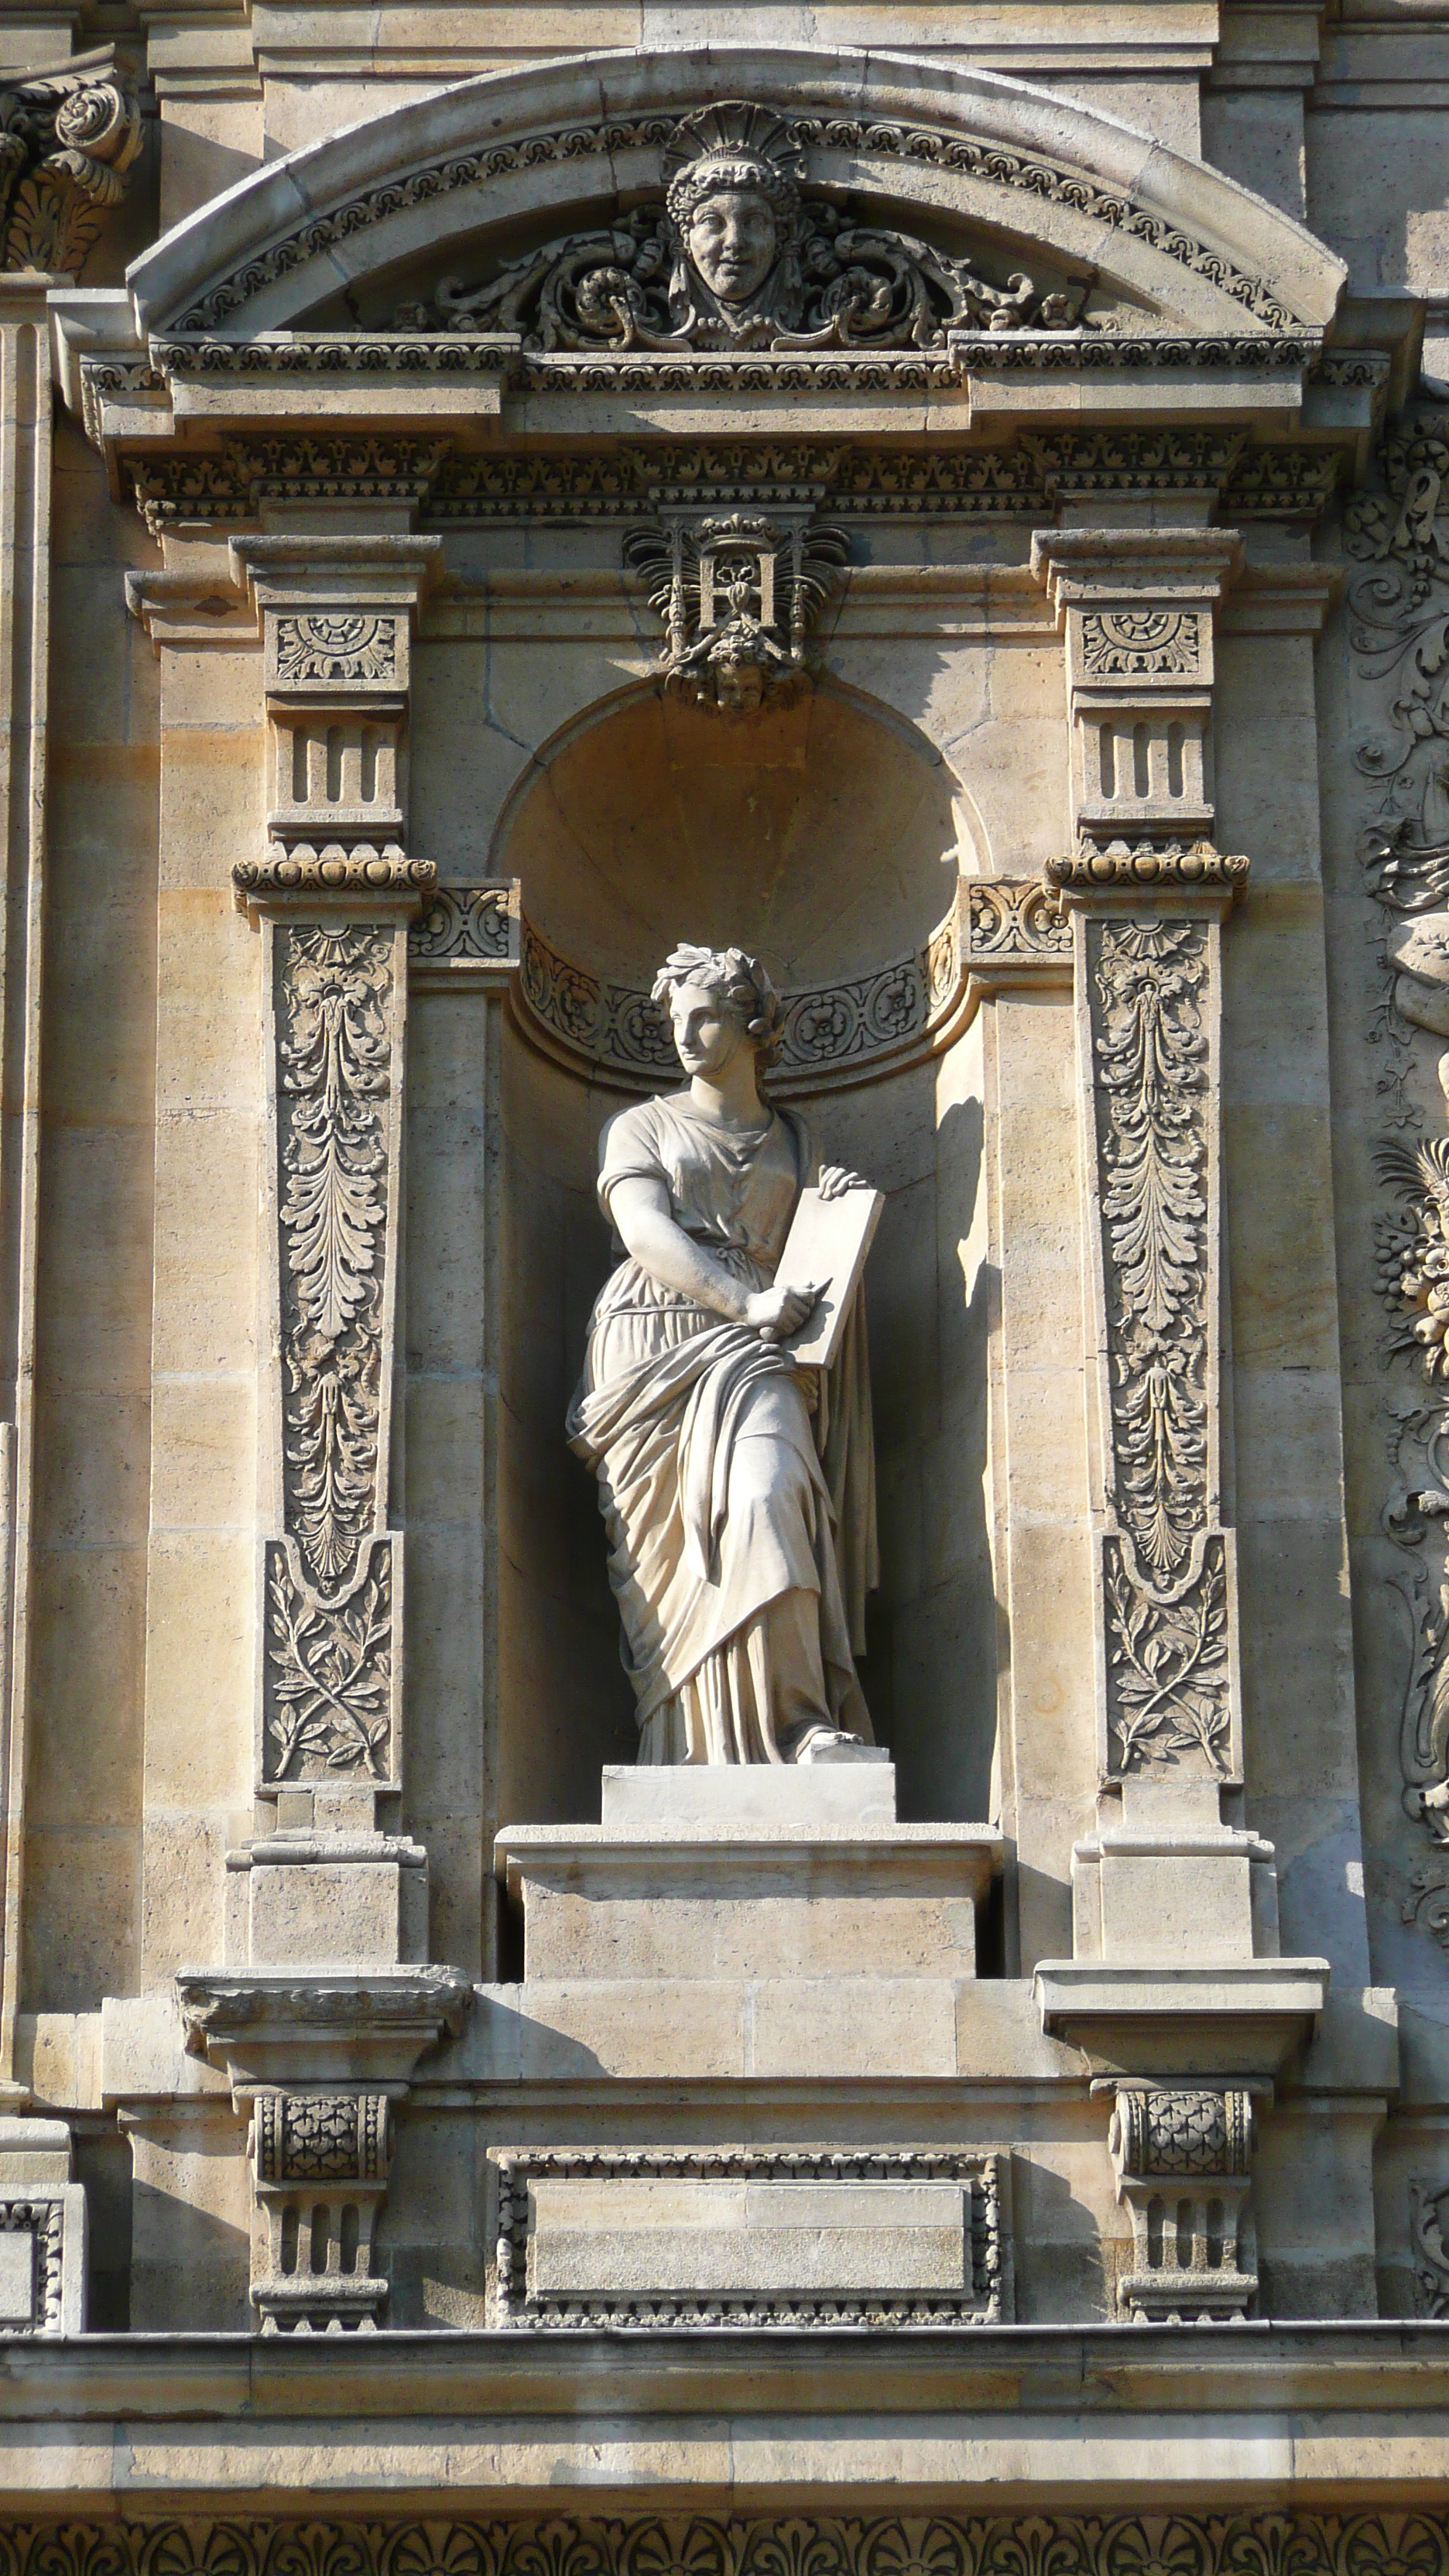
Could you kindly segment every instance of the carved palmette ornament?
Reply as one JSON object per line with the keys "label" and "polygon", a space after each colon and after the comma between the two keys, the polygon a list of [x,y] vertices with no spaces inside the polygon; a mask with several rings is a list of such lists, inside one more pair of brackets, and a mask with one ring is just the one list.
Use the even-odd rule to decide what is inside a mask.
{"label": "carved palmette ornament", "polygon": [[1194,614],[1151,610],[1088,613],[1082,620],[1082,658],[1084,675],[1090,679],[1135,677],[1175,677],[1196,674],[1201,664],[1198,617]]}
{"label": "carved palmette ornament", "polygon": [[[1042,292],[1021,272],[993,286],[972,262],[893,228],[863,225],[828,200],[803,194],[808,155],[790,125],[769,107],[730,100],[683,118],[672,132],[662,155],[663,194],[604,229],[558,238],[505,264],[493,278],[471,288],[455,276],[442,280],[431,303],[402,308],[401,326],[520,333],[528,351],[664,352],[944,349],[951,328],[994,332],[1069,329],[1078,324],[1089,281]],[[757,227],[752,259],[719,269],[700,236],[699,211],[726,194],[751,201]]]}
{"label": "carved palmette ornament", "polygon": [[283,688],[308,683],[394,684],[398,676],[397,620],[387,616],[335,613],[331,614],[277,616],[272,637],[275,685]]}
{"label": "carved palmette ornament", "polygon": [[774,518],[737,512],[713,516],[679,516],[632,530],[624,537],[624,560],[648,584],[650,605],[666,627],[661,666],[666,690],[729,715],[751,714],[766,702],[783,703],[808,679],[807,635],[828,599],[849,548],[844,530],[812,523],[804,512]]}

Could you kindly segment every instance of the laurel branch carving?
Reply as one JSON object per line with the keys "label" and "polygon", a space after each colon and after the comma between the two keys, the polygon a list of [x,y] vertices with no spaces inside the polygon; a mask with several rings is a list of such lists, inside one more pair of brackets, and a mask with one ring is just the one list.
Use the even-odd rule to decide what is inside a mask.
{"label": "laurel branch carving", "polygon": [[392,1562],[386,1542],[375,1547],[368,1572],[342,1603],[328,1603],[293,1579],[285,1546],[270,1542],[266,1549],[267,1624],[263,1775],[268,1784],[355,1768],[378,1780],[388,1778],[391,1747]]}

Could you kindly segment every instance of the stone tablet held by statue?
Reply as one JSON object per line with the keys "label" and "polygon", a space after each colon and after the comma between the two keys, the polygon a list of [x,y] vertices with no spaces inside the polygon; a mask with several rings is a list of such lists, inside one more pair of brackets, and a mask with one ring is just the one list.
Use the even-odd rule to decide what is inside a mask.
{"label": "stone tablet held by statue", "polygon": [[829,1367],[834,1362],[885,1201],[879,1190],[857,1187],[827,1200],[818,1189],[808,1188],[801,1192],[773,1281],[777,1290],[823,1282],[822,1292],[805,1323],[780,1345],[798,1366]]}

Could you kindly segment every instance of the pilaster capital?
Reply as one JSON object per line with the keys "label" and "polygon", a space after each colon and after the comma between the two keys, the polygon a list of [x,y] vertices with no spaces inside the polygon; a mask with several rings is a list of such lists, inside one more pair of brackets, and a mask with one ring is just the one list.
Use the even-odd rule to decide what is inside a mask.
{"label": "pilaster capital", "polygon": [[1072,609],[1089,610],[1120,604],[1208,611],[1219,605],[1244,567],[1244,544],[1236,532],[1213,528],[1096,527],[1036,531],[1033,537],[1030,570],[1046,591],[1060,631]]}
{"label": "pilaster capital", "polygon": [[1134,847],[1118,840],[1101,849],[1087,842],[1070,854],[1047,861],[1044,872],[1047,885],[1055,889],[1062,912],[1118,913],[1128,911],[1139,918],[1145,909],[1162,915],[1224,917],[1247,887],[1250,863],[1246,856],[1220,853],[1209,841],[1158,846],[1144,840]]}
{"label": "pilaster capital", "polygon": [[236,583],[260,609],[335,602],[391,608],[411,615],[443,574],[443,539],[399,531],[392,509],[377,509],[374,524],[369,526],[367,503],[345,504],[350,527],[323,531],[302,528],[233,536],[229,548]]}

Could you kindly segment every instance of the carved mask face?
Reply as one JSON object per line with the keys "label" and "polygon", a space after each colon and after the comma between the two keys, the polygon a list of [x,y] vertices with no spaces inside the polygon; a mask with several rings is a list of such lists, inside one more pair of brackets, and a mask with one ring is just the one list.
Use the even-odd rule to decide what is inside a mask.
{"label": "carved mask face", "polygon": [[675,986],[669,1003],[676,1049],[686,1074],[713,1077],[723,1072],[741,1047],[751,1043],[739,1015],[718,987],[696,979]]}
{"label": "carved mask face", "polygon": [[767,198],[752,189],[723,189],[703,199],[690,216],[685,237],[689,257],[712,291],[726,304],[744,304],[760,289],[778,256],[778,219]]}

